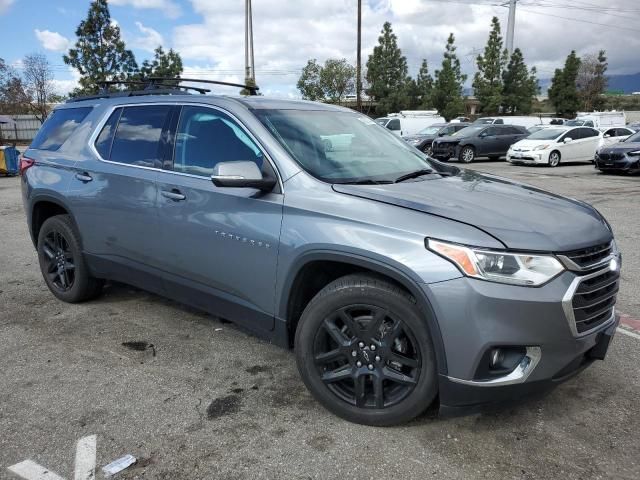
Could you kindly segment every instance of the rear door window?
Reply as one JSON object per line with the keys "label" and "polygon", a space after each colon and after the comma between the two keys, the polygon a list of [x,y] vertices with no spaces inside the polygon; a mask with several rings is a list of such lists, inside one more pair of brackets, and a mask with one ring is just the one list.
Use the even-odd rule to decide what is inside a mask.
{"label": "rear door window", "polygon": [[86,117],[92,109],[92,107],[80,107],[78,108],[67,108],[55,110],[47,119],[32,142],[30,148],[42,150],[55,151],[59,149],[62,145],[72,134],[78,126]]}
{"label": "rear door window", "polygon": [[176,137],[173,170],[178,172],[201,176],[212,176],[214,167],[220,162],[243,161],[253,161],[261,170],[263,163],[263,154],[259,148],[238,124],[230,117],[224,113],[215,109],[195,106],[184,106],[179,120]]}
{"label": "rear door window", "polygon": [[113,140],[109,159],[115,162],[138,166],[161,168],[162,164],[161,140],[163,131],[167,127],[171,105],[150,105],[144,106],[125,107],[121,114]]}

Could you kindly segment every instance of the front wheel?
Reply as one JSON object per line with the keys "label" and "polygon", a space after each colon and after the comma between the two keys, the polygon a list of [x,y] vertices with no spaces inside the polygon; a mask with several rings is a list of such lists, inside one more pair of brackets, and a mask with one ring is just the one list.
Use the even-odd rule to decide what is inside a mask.
{"label": "front wheel", "polygon": [[559,165],[561,157],[560,158],[560,153],[556,151],[554,151],[550,153],[549,158],[549,166],[552,167],[556,167]]}
{"label": "front wheel", "polygon": [[427,143],[423,148],[423,152],[429,156],[432,156],[433,150],[432,145],[431,143]]}
{"label": "front wheel", "polygon": [[333,413],[349,421],[368,425],[389,426],[409,421],[426,410],[437,394],[437,379],[435,357],[430,334],[423,314],[416,305],[415,299],[399,288],[377,277],[366,275],[351,275],[336,280],[322,289],[304,310],[295,337],[297,365],[304,382],[316,399]]}
{"label": "front wheel", "polygon": [[464,146],[466,147],[463,147],[461,151],[460,150],[459,160],[464,163],[472,163],[475,157],[475,151],[473,147],[469,146]]}

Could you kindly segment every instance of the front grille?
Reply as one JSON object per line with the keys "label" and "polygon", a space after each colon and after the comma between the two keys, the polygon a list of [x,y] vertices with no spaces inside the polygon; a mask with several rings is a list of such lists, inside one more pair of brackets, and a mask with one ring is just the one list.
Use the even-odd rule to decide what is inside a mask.
{"label": "front grille", "polygon": [[598,155],[601,161],[615,161],[624,159],[625,156],[624,153],[601,153]]}
{"label": "front grille", "polygon": [[608,257],[612,252],[612,242],[607,243],[583,249],[561,254],[566,257],[582,268],[588,267],[596,264],[600,261]]}
{"label": "front grille", "polygon": [[580,334],[587,332],[601,325],[611,318],[616,301],[616,297],[619,287],[619,272],[607,270],[595,276],[590,276],[581,281],[575,291],[572,301],[573,314],[577,333]]}

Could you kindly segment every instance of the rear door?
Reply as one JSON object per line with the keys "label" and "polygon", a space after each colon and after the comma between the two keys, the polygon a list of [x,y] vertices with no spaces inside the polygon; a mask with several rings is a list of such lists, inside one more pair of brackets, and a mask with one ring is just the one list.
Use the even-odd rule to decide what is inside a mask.
{"label": "rear door", "polygon": [[252,327],[269,330],[273,327],[274,299],[277,257],[283,208],[283,196],[278,188],[268,194],[251,188],[217,188],[210,179],[216,163],[235,161],[253,161],[264,171],[277,175],[262,148],[248,130],[225,110],[210,106],[184,105],[176,129],[173,161],[158,177],[159,199],[159,220],[161,228],[160,256],[163,270],[167,273],[165,284],[167,291],[200,307],[218,312],[222,316],[240,323],[250,322]]}
{"label": "rear door", "polygon": [[164,134],[171,109],[171,105],[139,105],[135,106],[122,106],[109,110],[90,142],[95,157],[82,159],[75,166],[76,174],[68,194],[83,241],[83,247],[93,262],[96,269],[112,268],[114,263],[125,264],[145,271],[152,267],[158,267],[157,244],[158,237],[156,176],[161,164],[162,151],[166,142]]}
{"label": "rear door", "polygon": [[583,127],[579,129],[581,138],[579,145],[580,145],[579,152],[579,156],[578,160],[585,161],[590,161],[594,159],[596,150],[599,148],[601,138],[599,130],[592,128]]}

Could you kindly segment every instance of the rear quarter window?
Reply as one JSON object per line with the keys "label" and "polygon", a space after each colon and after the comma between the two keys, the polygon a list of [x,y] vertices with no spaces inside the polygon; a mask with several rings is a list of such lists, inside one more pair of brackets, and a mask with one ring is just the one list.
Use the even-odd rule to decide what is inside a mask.
{"label": "rear quarter window", "polygon": [[91,111],[93,107],[80,107],[78,108],[68,108],[55,110],[47,119],[32,142],[29,148],[42,150],[55,151],[59,149]]}

